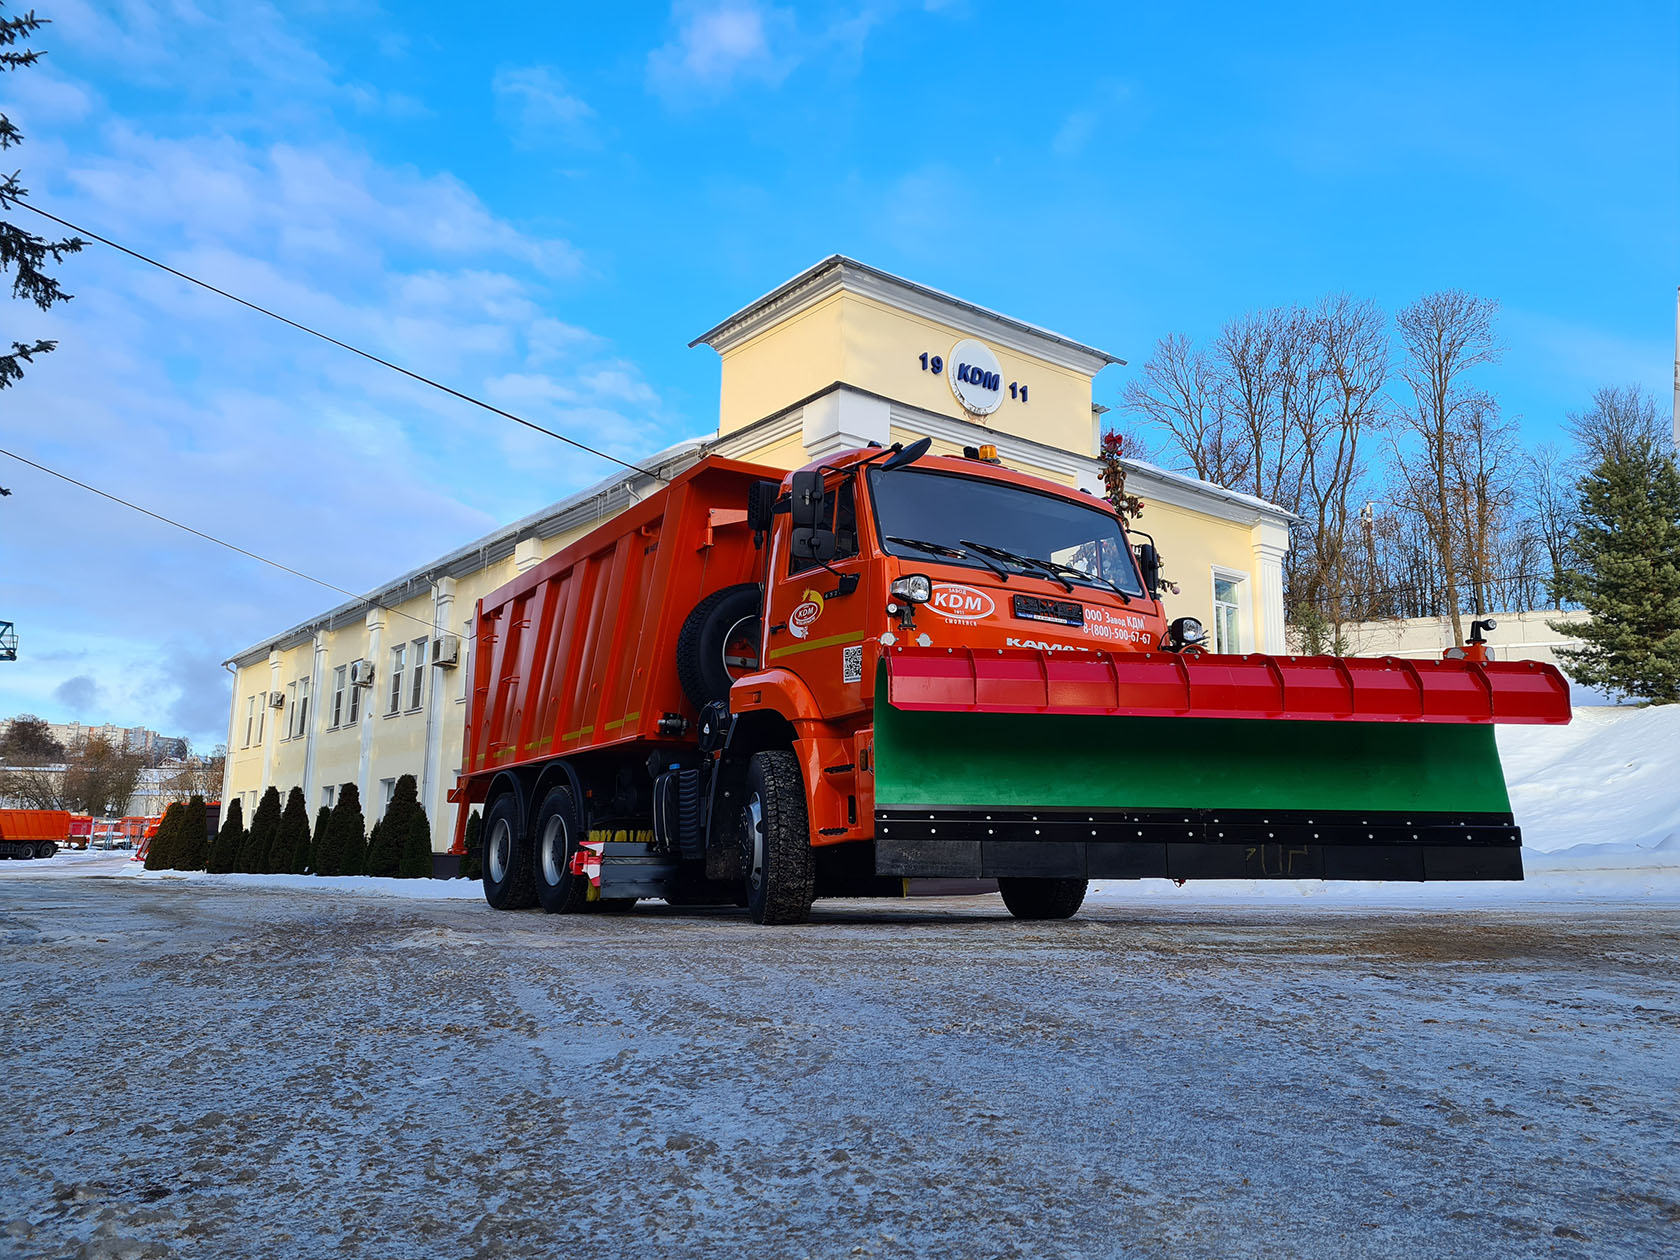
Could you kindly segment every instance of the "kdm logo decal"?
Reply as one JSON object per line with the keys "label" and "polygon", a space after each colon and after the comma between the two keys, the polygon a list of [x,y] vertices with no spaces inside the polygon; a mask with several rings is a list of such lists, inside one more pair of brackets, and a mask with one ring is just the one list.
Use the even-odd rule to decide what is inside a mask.
{"label": "kdm logo decal", "polygon": [[807,589],[803,594],[803,602],[796,606],[789,616],[788,627],[791,634],[798,639],[806,638],[810,628],[821,616],[824,604],[822,595],[814,589]]}
{"label": "kdm logo decal", "polygon": [[963,584],[937,583],[932,586],[932,592],[927,607],[948,620],[964,623],[973,623],[991,616],[995,610],[995,604],[991,596],[984,591]]}

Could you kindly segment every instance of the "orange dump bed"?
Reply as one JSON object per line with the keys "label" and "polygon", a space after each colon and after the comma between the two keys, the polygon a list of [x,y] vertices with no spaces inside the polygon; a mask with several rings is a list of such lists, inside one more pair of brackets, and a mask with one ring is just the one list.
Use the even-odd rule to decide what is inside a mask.
{"label": "orange dump bed", "polygon": [[0,841],[15,842],[27,841],[31,842],[48,841],[63,843],[69,838],[71,814],[62,810],[0,809]]}

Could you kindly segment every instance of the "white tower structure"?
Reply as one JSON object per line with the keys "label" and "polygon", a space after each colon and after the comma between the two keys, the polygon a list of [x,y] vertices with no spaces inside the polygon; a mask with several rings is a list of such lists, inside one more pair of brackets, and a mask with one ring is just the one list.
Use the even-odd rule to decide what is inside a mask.
{"label": "white tower structure", "polygon": [[1672,420],[1676,444],[1680,446],[1680,287],[1677,287],[1676,304],[1676,334],[1674,376],[1674,388]]}

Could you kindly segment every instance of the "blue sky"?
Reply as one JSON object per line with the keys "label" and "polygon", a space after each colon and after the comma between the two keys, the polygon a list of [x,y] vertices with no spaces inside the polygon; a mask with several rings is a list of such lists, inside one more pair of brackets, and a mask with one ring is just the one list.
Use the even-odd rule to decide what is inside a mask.
{"label": "blue sky", "polygon": [[[828,253],[843,252],[1141,361],[1165,332],[1204,338],[1241,310],[1347,291],[1393,309],[1428,289],[1454,285],[1500,301],[1505,360],[1484,381],[1537,442],[1601,383],[1644,383],[1666,407],[1680,266],[1680,31],[1674,5],[1009,6],[969,3],[499,5],[488,20],[463,7],[43,0],[45,63],[0,79],[0,99],[29,140],[9,155],[40,202],[87,226],[628,458],[715,426],[717,360],[685,343],[719,318]],[[95,247],[61,269],[77,300],[49,315],[5,304],[3,334],[59,337],[62,347],[0,398],[6,445],[343,586],[361,589],[605,475],[608,466],[403,381]],[[208,746],[225,737],[226,655],[331,603],[334,597],[0,461],[0,617],[18,622],[23,656],[0,674],[0,711],[150,724]],[[1128,369],[1099,376],[1098,400],[1116,404]]]}

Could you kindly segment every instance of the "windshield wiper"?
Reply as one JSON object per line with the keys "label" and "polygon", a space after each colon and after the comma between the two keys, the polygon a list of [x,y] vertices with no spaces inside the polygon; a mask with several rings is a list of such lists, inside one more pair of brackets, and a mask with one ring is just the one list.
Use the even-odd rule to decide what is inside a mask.
{"label": "windshield wiper", "polygon": [[[917,549],[931,554],[945,556],[961,560],[969,558],[967,552],[944,544],[898,536],[886,536],[884,541]],[[1003,581],[1007,582],[1009,573],[985,555],[976,557]]]}
{"label": "windshield wiper", "polygon": [[1059,574],[1072,575],[1079,579],[1101,583],[1120,596],[1123,602],[1128,605],[1131,601],[1131,596],[1114,582],[1102,575],[1071,566],[1052,561],[1041,561],[1040,563],[1053,567]]}
{"label": "windshield wiper", "polygon": [[1053,563],[988,545],[964,539],[961,544],[982,555],[988,555],[1009,563],[1013,563],[1025,570],[1036,570],[1058,581],[1068,593],[1073,591],[1073,585],[1057,569]]}

